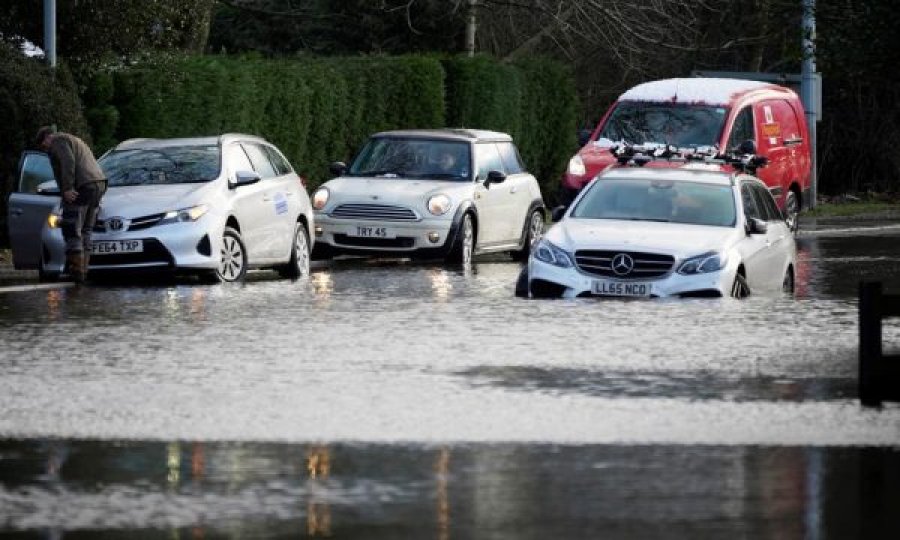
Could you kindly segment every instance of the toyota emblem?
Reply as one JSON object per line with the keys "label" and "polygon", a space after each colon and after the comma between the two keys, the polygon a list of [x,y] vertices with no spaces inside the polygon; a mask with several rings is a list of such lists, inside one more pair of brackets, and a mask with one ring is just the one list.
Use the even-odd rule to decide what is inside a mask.
{"label": "toyota emblem", "polygon": [[627,275],[631,273],[634,267],[634,261],[631,256],[625,253],[619,253],[612,260],[612,269],[615,274],[619,276]]}
{"label": "toyota emblem", "polygon": [[106,227],[108,232],[122,232],[125,228],[125,220],[120,217],[113,217],[106,220]]}

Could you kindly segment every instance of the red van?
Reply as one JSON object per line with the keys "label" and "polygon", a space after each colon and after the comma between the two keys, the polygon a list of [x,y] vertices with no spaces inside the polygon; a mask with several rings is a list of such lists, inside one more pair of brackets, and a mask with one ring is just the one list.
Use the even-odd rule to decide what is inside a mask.
{"label": "red van", "polygon": [[616,161],[608,148],[621,142],[637,145],[648,143],[662,143],[682,148],[717,147],[722,153],[740,148],[742,153],[753,153],[768,159],[768,164],[758,169],[756,174],[770,189],[783,212],[792,230],[796,230],[799,211],[810,204],[808,200],[811,178],[811,159],[809,137],[802,104],[796,93],[787,88],[772,84],[746,80],[710,78],[685,78],[654,81],[639,85],[627,91],[611,106],[578,153],[571,158],[562,182],[562,199],[568,204],[585,184]]}

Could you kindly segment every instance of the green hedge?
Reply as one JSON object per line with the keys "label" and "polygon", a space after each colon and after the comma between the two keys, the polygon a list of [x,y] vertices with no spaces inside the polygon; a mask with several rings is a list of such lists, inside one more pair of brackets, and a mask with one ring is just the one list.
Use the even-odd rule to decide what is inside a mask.
{"label": "green hedge", "polygon": [[[404,128],[464,127],[504,131],[513,135],[530,170],[539,178],[546,197],[555,194],[562,171],[576,144],[576,95],[572,76],[560,65],[540,58],[508,65],[486,56],[468,57],[407,56],[304,59],[263,59],[259,57],[195,56],[169,58],[156,63],[114,72],[112,94],[104,78],[97,78],[98,90],[91,93],[88,114],[101,151],[115,139],[209,135],[227,132],[241,132],[259,135],[273,142],[285,152],[300,174],[307,176],[311,189],[328,179],[329,162],[349,159],[372,132]],[[106,137],[112,128],[116,137]]]}
{"label": "green hedge", "polygon": [[31,147],[35,135],[41,126],[56,124],[58,129],[79,135],[89,141],[88,127],[82,114],[81,105],[72,77],[63,64],[56,69],[55,77],[42,61],[26,57],[19,51],[4,43],[0,43],[0,245],[7,245],[6,206],[9,192],[12,188],[21,152]]}

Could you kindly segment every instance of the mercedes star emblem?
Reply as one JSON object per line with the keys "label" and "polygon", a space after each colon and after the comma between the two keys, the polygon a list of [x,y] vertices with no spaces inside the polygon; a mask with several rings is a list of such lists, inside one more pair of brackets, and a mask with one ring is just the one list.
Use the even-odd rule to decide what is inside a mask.
{"label": "mercedes star emblem", "polygon": [[619,276],[623,276],[631,273],[634,267],[634,262],[631,256],[625,253],[619,253],[612,260],[612,269],[615,274]]}

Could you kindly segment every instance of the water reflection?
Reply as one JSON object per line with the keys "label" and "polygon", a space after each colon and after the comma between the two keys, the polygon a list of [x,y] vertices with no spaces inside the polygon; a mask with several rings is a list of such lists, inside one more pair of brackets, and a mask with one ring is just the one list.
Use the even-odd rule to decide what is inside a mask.
{"label": "water reflection", "polygon": [[[433,448],[411,445],[235,445],[227,443],[109,443],[61,441],[69,458],[52,462],[60,467],[56,482],[43,475],[55,450],[42,441],[1,441],[0,457],[0,534],[54,532],[59,537],[79,537],[82,530],[117,537],[138,532],[147,537],[289,536],[359,538],[590,538],[602,529],[605,538],[673,538],[730,537],[795,539],[818,538],[898,538],[900,526],[891,509],[900,498],[900,453],[895,449],[685,446],[456,445]],[[216,472],[188,485],[169,485],[172,467],[205,446],[205,467]],[[160,466],[170,471],[158,483],[171,487],[160,491],[153,481]],[[305,456],[301,467],[292,467],[297,455]],[[240,473],[234,469],[234,456],[240,456]],[[340,460],[339,472],[331,465],[337,454]]]}

